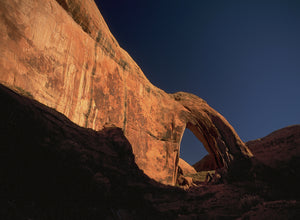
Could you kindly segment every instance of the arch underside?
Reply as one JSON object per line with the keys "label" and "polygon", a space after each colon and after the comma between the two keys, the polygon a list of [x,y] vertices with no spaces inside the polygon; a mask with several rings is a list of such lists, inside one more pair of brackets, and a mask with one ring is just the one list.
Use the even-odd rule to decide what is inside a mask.
{"label": "arch underside", "polygon": [[190,130],[200,142],[201,142],[208,153],[209,154],[211,155],[214,161],[213,161],[214,163],[216,168],[220,168],[224,167],[224,165],[222,157],[214,150],[213,146],[210,145],[208,140],[207,139],[199,129],[194,125],[188,122],[186,128]]}
{"label": "arch underside", "polygon": [[185,111],[181,113],[181,117],[185,120],[186,124],[186,128],[192,131],[195,136],[201,141],[208,152],[213,158],[215,163],[215,167],[219,168],[230,169],[232,164],[236,161],[244,161],[248,159],[253,156],[251,152],[245,145],[241,140],[233,128],[224,117],[208,105],[205,101],[198,97],[192,94],[181,92],[173,94],[175,100],[180,103],[184,107]]}

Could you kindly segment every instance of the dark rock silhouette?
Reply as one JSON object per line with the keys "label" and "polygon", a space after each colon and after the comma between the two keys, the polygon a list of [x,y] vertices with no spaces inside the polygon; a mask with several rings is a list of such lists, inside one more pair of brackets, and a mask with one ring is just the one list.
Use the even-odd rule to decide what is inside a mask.
{"label": "dark rock silhouette", "polygon": [[116,215],[117,210],[127,209],[123,214],[136,218],[147,216],[151,218],[163,217],[154,209],[153,205],[143,198],[148,193],[161,193],[165,192],[183,194],[177,188],[170,188],[155,182],[147,177],[136,165],[130,144],[123,134],[122,129],[115,127],[107,127],[100,131],[96,131],[78,126],[72,122],[60,113],[33,100],[23,97],[0,85],[1,121],[1,144],[0,153],[1,157],[0,180],[0,196],[1,206],[0,219],[7,219],[12,215],[11,219],[20,219],[37,216],[46,218],[57,215],[61,217],[65,215],[70,219],[91,219]]}
{"label": "dark rock silhouette", "polygon": [[184,191],[178,188],[164,185],[156,182],[147,177],[136,165],[130,144],[125,137],[121,129],[110,125],[100,131],[96,131],[78,126],[60,113],[31,99],[23,97],[0,84],[1,121],[0,174],[0,219],[127,219],[211,219],[222,218],[267,219],[273,216],[286,219],[296,219],[300,216],[298,211],[300,207],[298,190],[298,185],[289,184],[291,179],[287,174],[286,179],[281,180],[280,172],[271,170],[276,176],[269,172],[270,170],[259,164],[253,166],[250,174],[256,174],[255,179],[250,181],[246,178],[226,184],[192,186]]}

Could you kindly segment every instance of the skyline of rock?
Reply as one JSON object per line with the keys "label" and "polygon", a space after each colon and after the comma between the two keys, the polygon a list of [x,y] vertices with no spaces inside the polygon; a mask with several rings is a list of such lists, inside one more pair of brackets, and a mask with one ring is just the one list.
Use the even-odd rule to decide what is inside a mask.
{"label": "skyline of rock", "polygon": [[176,181],[180,142],[184,131],[187,126],[204,145],[207,151],[214,156],[217,167],[227,167],[236,160],[247,160],[253,155],[241,140],[227,120],[200,98],[191,94],[180,92],[173,94],[168,94],[151,84],[131,57],[119,45],[109,30],[96,5],[93,1],[47,1],[43,0],[37,1],[27,0],[18,4],[14,1],[4,1],[2,8],[3,18],[1,22],[3,29],[0,45],[3,54],[0,58],[0,82],[20,93],[26,94],[40,102],[61,112],[78,125],[96,130],[100,130],[109,123],[121,128],[133,147],[136,163],[149,176],[160,182],[174,185]]}

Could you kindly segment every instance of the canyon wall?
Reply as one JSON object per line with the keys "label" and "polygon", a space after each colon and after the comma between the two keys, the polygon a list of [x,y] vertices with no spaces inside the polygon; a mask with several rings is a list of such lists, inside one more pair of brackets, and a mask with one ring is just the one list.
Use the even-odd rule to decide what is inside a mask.
{"label": "canyon wall", "polygon": [[174,184],[176,181],[181,139],[185,128],[190,129],[204,145],[207,150],[213,157],[217,167],[229,167],[235,161],[242,161],[252,157],[252,153],[240,139],[226,119],[213,109],[202,99],[194,95],[181,92],[173,94],[168,94],[151,84],[137,64],[119,45],[109,30],[96,5],[93,0],[22,0],[0,0],[1,5],[0,12],[0,83],[21,94],[36,100],[62,113],[75,123],[81,126],[99,130],[108,125],[114,125],[121,128],[132,146],[137,165],[150,177],[165,184]]}

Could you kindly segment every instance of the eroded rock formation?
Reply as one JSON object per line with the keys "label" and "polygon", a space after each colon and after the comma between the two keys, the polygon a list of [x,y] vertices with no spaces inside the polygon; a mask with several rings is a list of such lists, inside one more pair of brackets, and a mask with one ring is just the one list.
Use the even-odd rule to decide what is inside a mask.
{"label": "eroded rock formation", "polygon": [[[81,219],[97,220],[102,219],[161,219],[165,220],[200,219],[258,219],[271,219],[299,219],[300,202],[296,193],[299,186],[298,182],[292,187],[286,178],[276,174],[269,182],[241,182],[237,184],[223,184],[204,186],[195,186],[192,182],[192,178],[180,178],[186,190],[188,185],[194,186],[187,191],[181,190],[177,187],[173,187],[160,184],[147,177],[135,164],[131,146],[120,128],[112,127],[107,127],[99,131],[81,127],[75,124],[62,114],[36,101],[17,94],[4,86],[0,85],[0,166],[0,219],[64,219],[68,220]],[[269,189],[267,185],[277,183],[278,187]],[[299,178],[293,174],[294,179],[299,180]],[[287,194],[291,190],[291,197]],[[291,139],[286,140],[291,143]]]}
{"label": "eroded rock formation", "polygon": [[145,175],[136,165],[130,144],[119,127],[107,127],[99,131],[81,127],[75,124],[62,114],[33,100],[23,97],[0,85],[0,121],[1,139],[0,152],[0,219],[28,219],[33,218],[42,219],[142,219],[146,214],[149,219],[168,219],[168,217],[160,214],[151,203],[152,197],[147,195],[162,195],[166,198],[175,191],[179,197],[183,193],[174,188],[157,183]]}
{"label": "eroded rock formation", "polygon": [[[257,160],[263,164],[271,168],[279,170],[280,169],[284,169],[284,172],[290,172],[295,174],[299,173],[298,169],[299,165],[300,153],[300,125],[293,125],[275,131],[271,133],[265,137],[250,141],[246,142],[247,147],[249,148]],[[208,155],[193,165],[196,171],[200,171],[211,170],[216,169],[213,157],[210,155]]]}
{"label": "eroded rock formation", "polygon": [[[277,168],[283,163],[287,163],[299,161],[300,157],[300,125],[292,125],[294,126],[289,126],[278,130],[273,132],[265,137],[250,141],[249,140],[246,144],[251,150],[257,159],[268,166],[273,168]],[[295,165],[292,167],[296,167]]]}
{"label": "eroded rock formation", "polygon": [[210,107],[205,101],[194,95],[182,92],[174,94],[168,94],[151,84],[138,66],[133,60],[119,45],[110,32],[95,3],[90,0],[26,0],[22,1],[12,0],[1,0],[0,17],[1,36],[0,41],[0,82],[19,93],[30,97],[62,113],[78,125],[100,131],[107,124],[112,124],[121,128],[132,146],[136,162],[141,169],[149,176],[162,183],[175,184],[176,180],[180,143],[184,131],[187,127],[198,137],[208,151],[213,157],[217,167],[229,167],[236,161],[244,161],[253,156],[224,117]]}
{"label": "eroded rock formation", "polygon": [[183,175],[191,174],[195,174],[197,171],[189,164],[185,161],[183,159],[179,158],[178,166],[181,170]]}
{"label": "eroded rock formation", "polygon": [[217,168],[212,156],[208,154],[199,161],[194,164],[193,166],[194,168],[197,172],[204,171],[216,170]]}

